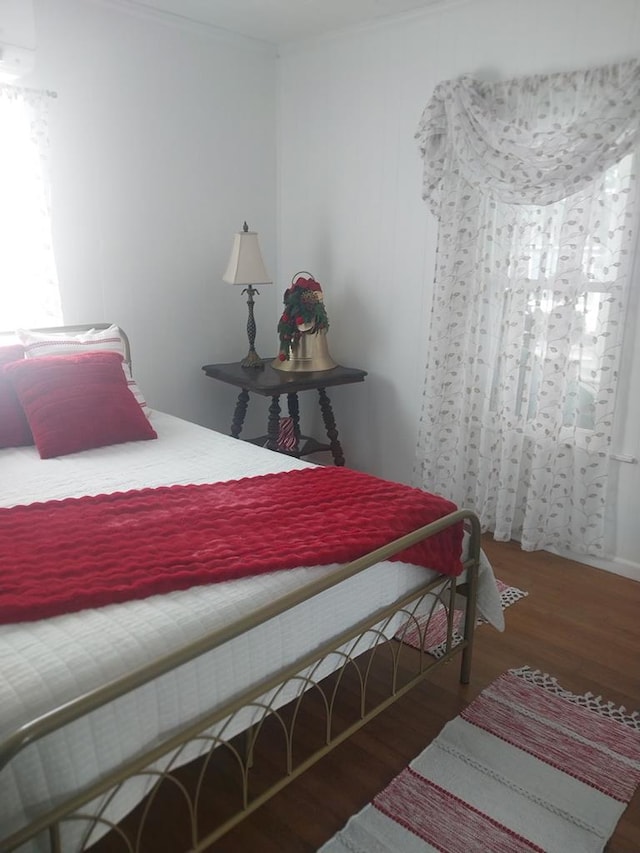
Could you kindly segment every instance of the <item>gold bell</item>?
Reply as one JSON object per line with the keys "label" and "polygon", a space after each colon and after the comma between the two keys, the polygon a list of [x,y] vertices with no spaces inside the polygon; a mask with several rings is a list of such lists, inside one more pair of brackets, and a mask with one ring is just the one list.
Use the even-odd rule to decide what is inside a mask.
{"label": "gold bell", "polygon": [[284,298],[285,309],[278,324],[278,330],[280,337],[280,355],[273,360],[272,367],[280,371],[293,372],[313,372],[328,371],[338,366],[329,354],[326,337],[328,322],[321,286],[309,272],[298,272],[292,279],[291,286],[285,291]]}
{"label": "gold bell", "polygon": [[338,365],[332,358],[328,350],[326,330],[313,331],[308,330],[302,332],[297,342],[292,345],[289,358],[283,361],[276,357],[272,362],[272,367],[278,370],[292,372],[326,371],[334,368]]}

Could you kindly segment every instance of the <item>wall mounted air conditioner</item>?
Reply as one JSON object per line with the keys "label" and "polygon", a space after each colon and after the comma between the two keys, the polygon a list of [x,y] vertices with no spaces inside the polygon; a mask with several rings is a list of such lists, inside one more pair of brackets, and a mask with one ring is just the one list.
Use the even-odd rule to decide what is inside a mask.
{"label": "wall mounted air conditioner", "polygon": [[32,70],[35,62],[35,26],[33,0],[0,0],[0,77],[6,79],[16,79]]}

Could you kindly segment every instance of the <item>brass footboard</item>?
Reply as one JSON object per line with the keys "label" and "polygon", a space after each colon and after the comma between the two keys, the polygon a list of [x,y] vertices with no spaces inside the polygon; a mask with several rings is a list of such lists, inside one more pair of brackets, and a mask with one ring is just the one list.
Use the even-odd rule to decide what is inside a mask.
{"label": "brass footboard", "polygon": [[[69,850],[62,828],[72,824],[80,829],[74,836],[73,851],[97,844],[96,848],[136,853],[143,848],[146,826],[162,785],[175,789],[175,796],[183,800],[188,827],[184,850],[202,851],[337,745],[455,655],[462,654],[460,681],[468,683],[470,676],[480,553],[480,529],[476,516],[463,509],[407,535],[275,601],[235,623],[23,725],[0,745],[0,784],[7,765],[22,749],[48,734],[286,611],[298,604],[462,520],[469,530],[464,589],[452,577],[440,576],[381,609],[309,654],[192,722],[66,800],[0,842],[0,850],[11,852],[42,833],[48,834],[51,851]],[[425,612],[431,617],[438,602],[445,606],[448,614],[446,653],[436,660],[423,651],[409,650],[402,640],[402,624],[418,625],[417,618]],[[211,815],[217,808],[205,800],[210,789],[205,779],[224,753],[238,783],[237,803],[222,810],[212,828]],[[109,808],[122,793],[131,777],[147,777],[149,793],[136,810],[135,826],[126,819],[116,825],[108,817]],[[283,762],[276,779],[266,778],[264,773],[254,778],[254,757],[262,735],[268,730],[282,741]],[[457,646],[452,645],[454,604],[461,590],[467,599],[463,641]],[[314,696],[312,718],[320,733],[312,749],[298,744],[298,734],[308,725],[307,698]],[[372,662],[377,655],[386,655],[389,678],[384,688],[372,675]],[[242,715],[245,737],[225,735],[238,715]],[[187,783],[182,772],[187,754],[194,768]],[[294,685],[294,699],[282,704],[283,690]],[[342,701],[344,691],[357,698],[354,704]]]}

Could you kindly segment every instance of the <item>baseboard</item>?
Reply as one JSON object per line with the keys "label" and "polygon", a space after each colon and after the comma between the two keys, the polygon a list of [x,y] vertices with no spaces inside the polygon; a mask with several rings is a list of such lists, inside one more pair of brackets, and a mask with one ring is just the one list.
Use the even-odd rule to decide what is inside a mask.
{"label": "baseboard", "polygon": [[544,550],[546,550],[559,556],[619,575],[629,578],[636,581],[640,582],[640,563],[635,562],[616,557],[608,559],[603,559],[587,556],[566,551],[561,551],[550,547]]}

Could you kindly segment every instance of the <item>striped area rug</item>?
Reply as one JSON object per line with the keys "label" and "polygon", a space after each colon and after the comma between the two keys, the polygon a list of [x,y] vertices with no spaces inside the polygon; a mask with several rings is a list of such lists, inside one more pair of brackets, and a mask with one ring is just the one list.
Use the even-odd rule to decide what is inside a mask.
{"label": "striped area rug", "polygon": [[447,724],[435,741],[321,849],[321,853],[493,853],[594,853],[602,851],[640,781],[640,715],[616,708],[589,694],[579,696],[562,689],[552,677],[525,667],[507,672],[485,689],[457,718]]}
{"label": "striped area rug", "polygon": [[[415,648],[424,647],[425,651],[436,658],[442,657],[446,652],[447,618],[447,610],[440,604],[430,617],[426,615],[406,623],[396,634],[397,639]],[[506,609],[529,593],[496,579],[496,583],[501,597],[502,608]],[[464,613],[460,610],[456,610],[454,614],[454,629],[452,641],[452,647],[462,642],[461,625]],[[479,617],[476,622],[476,626],[486,624],[486,619]]]}

